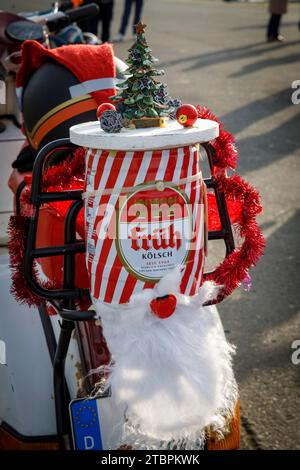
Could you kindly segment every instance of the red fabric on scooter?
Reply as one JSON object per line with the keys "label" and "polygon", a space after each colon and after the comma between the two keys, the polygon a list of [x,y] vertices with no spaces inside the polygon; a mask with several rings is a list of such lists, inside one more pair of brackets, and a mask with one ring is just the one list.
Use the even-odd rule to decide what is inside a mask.
{"label": "red fabric on scooter", "polygon": [[[71,71],[81,83],[90,80],[105,78],[115,78],[115,67],[113,49],[110,44],[105,44],[97,46],[93,45],[80,44],[63,46],[52,50],[47,49],[38,42],[29,40],[24,42],[22,46],[22,62],[16,78],[16,83],[17,87],[24,87],[34,72],[43,64],[50,59],[55,61],[62,65]],[[90,93],[98,104],[108,101],[109,97],[115,94],[114,88],[96,91]]]}

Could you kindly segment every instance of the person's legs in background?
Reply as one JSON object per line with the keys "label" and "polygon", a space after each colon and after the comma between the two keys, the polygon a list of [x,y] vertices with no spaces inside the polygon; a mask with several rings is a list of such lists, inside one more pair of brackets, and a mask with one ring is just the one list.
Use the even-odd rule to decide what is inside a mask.
{"label": "person's legs in background", "polygon": [[282,40],[282,38],[279,32],[280,23],[281,19],[281,15],[279,14],[271,14],[270,20],[268,25],[267,34],[267,39],[270,41]]}
{"label": "person's legs in background", "polygon": [[113,11],[114,1],[110,1],[112,2],[104,3],[101,5],[100,14],[100,19],[102,24],[101,35],[101,40],[104,44],[104,42],[109,42],[110,40],[110,31],[111,23],[113,16]]}
{"label": "person's legs in background", "polygon": [[132,6],[133,0],[125,0],[123,15],[119,32],[120,35],[125,36],[126,31],[130,15]]}

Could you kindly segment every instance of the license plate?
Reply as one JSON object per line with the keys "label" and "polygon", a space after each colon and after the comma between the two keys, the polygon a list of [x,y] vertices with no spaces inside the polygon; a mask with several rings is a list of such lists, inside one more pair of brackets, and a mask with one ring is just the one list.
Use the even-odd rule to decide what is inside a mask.
{"label": "license plate", "polygon": [[121,424],[123,420],[122,415],[116,408],[111,405],[111,401],[109,395],[101,398],[93,399],[88,398],[72,400],[69,407],[72,429],[74,449],[79,450],[105,450],[117,448],[120,442],[122,428]]}

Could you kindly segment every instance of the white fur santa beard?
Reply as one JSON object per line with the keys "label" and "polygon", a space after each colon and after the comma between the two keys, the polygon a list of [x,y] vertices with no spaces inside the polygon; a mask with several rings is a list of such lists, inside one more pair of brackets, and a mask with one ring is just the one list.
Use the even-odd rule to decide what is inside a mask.
{"label": "white fur santa beard", "polygon": [[[194,449],[203,447],[205,438],[205,428],[210,426],[222,436],[222,430],[233,415],[237,396],[237,387],[234,377],[231,361],[234,348],[226,341],[221,321],[215,306],[203,307],[203,303],[210,297],[213,287],[210,283],[205,283],[197,296],[189,297],[179,294],[180,274],[180,266],[166,276],[152,289],[146,289],[139,294],[133,296],[127,306],[113,306],[96,301],[95,306],[102,323],[104,334],[112,356],[112,364],[107,386],[111,388],[112,400],[124,418],[121,444],[131,445],[135,449],[151,449],[176,448]],[[156,317],[151,311],[149,304],[153,298],[162,296],[175,293],[177,300],[176,310],[170,317],[163,319]]]}

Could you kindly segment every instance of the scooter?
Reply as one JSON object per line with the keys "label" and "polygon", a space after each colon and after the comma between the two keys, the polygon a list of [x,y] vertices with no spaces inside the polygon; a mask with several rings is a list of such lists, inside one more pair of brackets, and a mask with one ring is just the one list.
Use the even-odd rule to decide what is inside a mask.
{"label": "scooter", "polygon": [[[37,143],[34,132],[27,134],[32,136],[32,146],[36,142],[33,170],[11,183],[15,197],[15,216],[10,222],[11,235],[10,250],[12,254],[11,263],[15,269],[14,291],[19,300],[27,301],[20,306],[9,292],[11,281],[11,272],[6,252],[0,255],[1,296],[2,300],[0,320],[0,449],[71,449],[100,450],[114,447],[114,443],[108,440],[114,425],[114,413],[111,408],[109,393],[101,391],[105,376],[105,366],[110,360],[110,354],[91,303],[85,260],[84,224],[82,215],[84,183],[79,172],[74,181],[55,182],[57,177],[56,168],[60,168],[60,175],[75,170],[82,160],[81,149],[69,141],[68,132],[70,121],[60,128],[59,138],[50,132]],[[211,192],[217,214],[217,224],[208,231],[208,240],[223,240],[227,257],[233,252],[235,245],[232,229],[234,218],[230,218],[224,194],[218,190],[216,179],[216,150],[208,143],[202,146],[209,162],[210,176],[205,181],[207,188]],[[78,441],[78,406],[84,407],[86,399],[94,395],[98,397],[90,403],[96,426],[101,429],[101,440],[97,442],[93,434],[84,437],[83,443]],[[27,86],[27,97],[23,97],[24,124],[28,129],[35,96],[39,96],[35,80]],[[75,87],[81,85],[55,64],[55,76],[59,84]],[[36,71],[35,77],[43,75],[49,79],[52,65],[45,64]],[[71,125],[88,119],[83,112],[73,116]],[[124,64],[116,59],[116,76],[125,70]],[[95,116],[95,106],[87,111],[89,117]],[[70,20],[74,19],[72,12],[64,12]],[[47,187],[47,177],[52,181]]]}
{"label": "scooter", "polygon": [[[55,2],[54,7],[46,11],[15,14],[8,12],[0,11],[0,140],[1,144],[2,168],[0,179],[2,190],[0,206],[0,243],[4,243],[7,238],[6,229],[9,216],[13,209],[11,195],[6,183],[10,175],[10,166],[24,143],[24,135],[21,131],[22,117],[16,91],[16,73],[21,63],[21,47],[24,41],[29,39],[38,41],[50,49],[68,44],[85,44],[96,45],[100,43],[98,37],[90,33],[82,32],[75,22],[86,18],[97,13],[98,7],[95,3],[75,9],[72,8],[72,2]],[[19,182],[11,181],[14,186]]]}
{"label": "scooter", "polygon": [[[7,251],[4,247],[0,254],[1,272],[0,359],[0,449],[67,449],[73,446],[68,407],[71,398],[90,394],[96,380],[95,376],[88,376],[89,371],[109,359],[109,353],[101,337],[100,327],[91,320],[93,314],[82,315],[88,322],[79,322],[80,315],[70,312],[75,307],[73,297],[67,296],[67,304],[63,290],[60,295],[41,297],[38,306],[29,308],[26,304],[20,305],[10,293],[11,275]],[[61,12],[56,10],[44,13],[24,16],[1,12],[0,19],[2,23],[1,60],[3,103],[0,110],[4,131],[0,134],[1,148],[1,185],[3,194],[1,198],[1,234],[3,247],[7,242],[6,228],[13,209],[16,217],[21,216],[22,212],[20,197],[26,185],[25,177],[31,179],[32,170],[29,165],[25,172],[14,171],[10,179],[10,186],[14,194],[14,203],[10,192],[6,189],[12,162],[20,152],[21,146],[28,147],[21,129],[22,117],[17,105],[15,77],[20,61],[22,44],[28,39],[34,39],[48,47],[59,46],[70,40],[70,33],[79,30],[74,23],[98,12],[98,6],[91,4],[86,6]],[[54,210],[48,207],[42,213],[38,236],[43,238],[48,232],[44,226],[53,226],[50,238],[54,235],[54,240],[44,240],[45,244],[56,242],[59,237],[63,237],[63,223]],[[40,276],[61,276],[61,267],[57,259],[41,255]],[[63,285],[70,285],[74,270],[72,266],[74,255],[68,252],[63,278]],[[79,29],[80,38],[73,36],[76,44],[80,42],[97,45],[98,39],[89,34],[83,36]],[[68,236],[76,237],[74,230],[74,213],[68,220]],[[67,314],[67,320],[56,314],[61,307],[61,303],[70,310]],[[116,59],[117,75],[126,65]],[[37,174],[41,177],[43,170],[41,166],[32,176],[33,185]],[[79,254],[79,264],[84,263],[84,255]],[[79,123],[82,117],[77,117],[73,123]],[[33,106],[29,99],[27,109]],[[91,303],[85,302],[86,310]],[[58,66],[56,72],[63,73]],[[83,282],[87,282],[83,274]]]}

